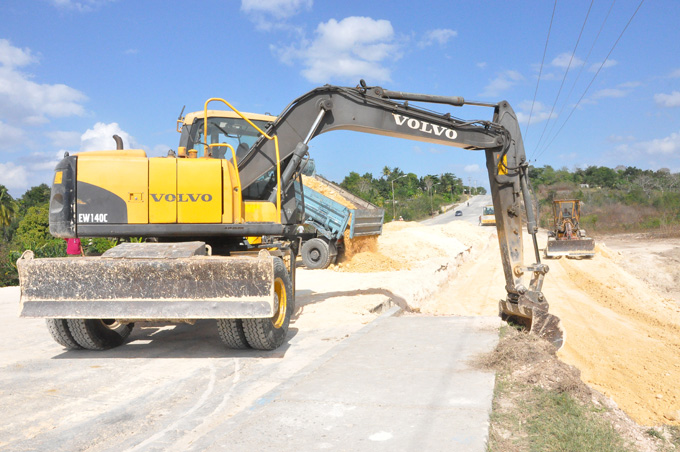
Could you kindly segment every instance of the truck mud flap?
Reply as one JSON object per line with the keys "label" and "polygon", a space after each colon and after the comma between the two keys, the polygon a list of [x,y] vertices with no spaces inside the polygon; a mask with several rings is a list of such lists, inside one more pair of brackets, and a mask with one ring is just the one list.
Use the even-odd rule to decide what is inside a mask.
{"label": "truck mud flap", "polygon": [[147,319],[266,318],[275,314],[274,276],[274,259],[271,255],[225,257],[209,256],[198,256],[175,258],[116,258],[94,257],[33,259],[32,252],[27,252],[17,261],[21,286],[21,316],[50,318]]}
{"label": "truck mud flap", "polygon": [[582,238],[584,239],[560,240],[548,240],[545,252],[545,256],[549,258],[562,257],[560,256],[575,257],[593,257],[595,254],[595,241],[591,238]]}

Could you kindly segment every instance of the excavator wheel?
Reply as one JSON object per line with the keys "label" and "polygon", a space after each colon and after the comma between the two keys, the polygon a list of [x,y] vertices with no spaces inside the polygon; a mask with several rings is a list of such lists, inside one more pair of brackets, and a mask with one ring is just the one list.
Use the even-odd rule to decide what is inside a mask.
{"label": "excavator wheel", "polygon": [[246,349],[250,348],[246,338],[243,326],[243,319],[217,319],[217,323],[218,331],[223,343],[229,348],[234,349]]}
{"label": "excavator wheel", "polygon": [[123,344],[124,340],[130,335],[135,323],[121,323],[115,320],[109,319],[68,319],[67,322],[74,340],[83,348],[91,350],[104,350],[116,347]]}
{"label": "excavator wheel", "polygon": [[56,319],[48,318],[46,321],[47,327],[50,334],[55,341],[64,347],[69,350],[78,350],[83,348],[74,338],[68,326],[67,320],[63,319]]}
{"label": "excavator wheel", "polygon": [[287,334],[291,316],[295,308],[294,298],[291,279],[282,259],[274,258],[274,282],[275,298],[278,305],[278,309],[272,318],[263,318],[243,319],[243,328],[246,340],[252,348],[262,350],[273,350],[280,346],[285,340]]}

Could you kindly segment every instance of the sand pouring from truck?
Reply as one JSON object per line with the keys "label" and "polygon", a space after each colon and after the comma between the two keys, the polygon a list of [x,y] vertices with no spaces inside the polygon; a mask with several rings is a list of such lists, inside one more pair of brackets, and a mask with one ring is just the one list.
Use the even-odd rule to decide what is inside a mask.
{"label": "sand pouring from truck", "polygon": [[[106,349],[123,343],[136,320],[189,321],[215,318],[223,343],[232,348],[276,349],[286,340],[291,315],[295,308],[295,258],[299,251],[298,226],[305,221],[304,207],[295,196],[295,181],[301,179],[301,167],[308,157],[308,142],[317,135],[336,130],[352,130],[457,147],[485,153],[498,233],[507,297],[498,303],[502,315],[526,320],[532,331],[561,346],[564,338],[559,319],[548,312],[548,303],[541,289],[548,267],[541,263],[536,237],[537,227],[528,184],[528,166],[516,115],[508,103],[471,102],[459,97],[406,93],[367,86],[363,80],[357,87],[321,86],[293,100],[278,117],[241,113],[224,99],[210,99],[205,103],[203,117],[182,126],[179,148],[165,157],[148,158],[143,150],[118,149],[66,155],[55,169],[50,202],[50,232],[57,237],[154,237],[158,243],[129,243],[113,248],[100,257],[35,259],[29,251],[18,261],[21,290],[21,316],[46,318],[52,337],[66,348]],[[415,101],[450,106],[474,105],[493,109],[493,120],[462,120],[413,105]],[[534,247],[535,263],[526,264],[522,239],[523,206]],[[231,118],[211,119],[207,109],[211,102],[220,102],[235,112]]]}

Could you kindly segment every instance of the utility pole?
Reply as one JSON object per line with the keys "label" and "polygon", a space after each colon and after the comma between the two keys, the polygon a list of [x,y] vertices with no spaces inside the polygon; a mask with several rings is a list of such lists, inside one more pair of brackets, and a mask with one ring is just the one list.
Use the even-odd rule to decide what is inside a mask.
{"label": "utility pole", "polygon": [[396,208],[395,204],[394,185],[394,181],[400,178],[408,176],[406,175],[408,174],[404,174],[396,178],[391,181],[392,190],[393,204],[393,222],[396,218]]}

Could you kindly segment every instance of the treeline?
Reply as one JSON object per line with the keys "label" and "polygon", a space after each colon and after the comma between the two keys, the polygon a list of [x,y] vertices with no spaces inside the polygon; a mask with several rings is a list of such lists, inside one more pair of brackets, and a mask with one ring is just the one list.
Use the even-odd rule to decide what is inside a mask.
{"label": "treeline", "polygon": [[530,180],[539,200],[542,227],[549,227],[552,219],[552,200],[557,199],[577,198],[582,201],[582,226],[590,232],[599,233],[634,232],[644,231],[676,235],[680,232],[680,173],[673,173],[667,168],[656,171],[620,166],[614,169],[606,167],[594,166],[571,171],[565,168],[556,170],[550,166],[539,167],[531,167],[529,171]]}
{"label": "treeline", "polygon": [[445,173],[438,175],[428,175],[420,177],[413,173],[406,173],[397,167],[392,168],[385,166],[380,176],[376,178],[370,172],[360,176],[357,172],[351,172],[340,184],[343,188],[365,200],[385,209],[385,221],[390,221],[400,217],[407,221],[418,220],[426,217],[440,210],[442,206],[457,202],[463,194],[471,190],[473,194],[486,194],[486,190],[482,187],[469,187],[463,184],[463,180],[450,173]]}
{"label": "treeline", "polygon": [[[53,237],[49,232],[49,221],[48,217],[49,209],[50,189],[45,183],[31,188],[18,199],[14,199],[8,192],[5,186],[0,185],[0,287],[18,284],[18,275],[16,265],[17,260],[25,250],[32,250],[36,257],[66,257],[66,242],[62,239]],[[83,240],[83,247],[86,253],[95,254],[99,253],[111,246],[110,240],[105,239]]]}

